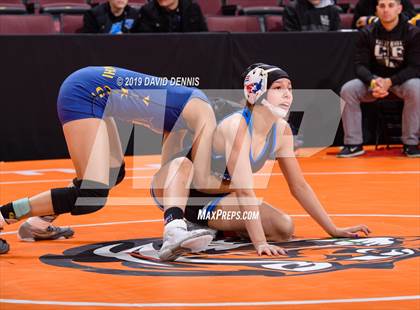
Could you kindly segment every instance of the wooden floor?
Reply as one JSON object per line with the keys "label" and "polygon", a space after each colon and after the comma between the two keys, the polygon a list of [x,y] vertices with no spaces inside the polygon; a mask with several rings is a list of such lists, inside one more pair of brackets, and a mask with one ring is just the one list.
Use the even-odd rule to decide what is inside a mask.
{"label": "wooden floor", "polygon": [[[152,204],[147,187],[159,161],[159,156],[127,157],[128,176],[121,185],[112,190],[109,205],[95,214],[76,217],[65,215],[57,219],[56,224],[73,226],[76,235],[71,239],[31,243],[19,242],[16,236],[17,225],[6,226],[0,236],[11,244],[10,253],[0,256],[0,309],[116,309],[139,308],[206,309],[420,309],[420,159],[407,159],[400,155],[400,149],[385,151],[369,151],[364,157],[349,159],[337,159],[334,155],[337,149],[329,149],[313,157],[300,160],[305,176],[338,226],[345,226],[363,223],[368,225],[374,233],[369,238],[333,240],[328,237],[292,198],[285,182],[276,166],[266,188],[258,190],[257,194],[268,202],[292,215],[296,229],[296,241],[281,245],[289,249],[289,257],[262,258],[255,255],[250,245],[228,240],[215,241],[204,254],[187,256],[175,263],[163,264],[154,260],[162,231],[162,213]],[[74,176],[70,160],[1,163],[0,180],[0,203],[4,203],[52,188],[66,186]],[[267,174],[259,174],[256,179],[267,178]]]}

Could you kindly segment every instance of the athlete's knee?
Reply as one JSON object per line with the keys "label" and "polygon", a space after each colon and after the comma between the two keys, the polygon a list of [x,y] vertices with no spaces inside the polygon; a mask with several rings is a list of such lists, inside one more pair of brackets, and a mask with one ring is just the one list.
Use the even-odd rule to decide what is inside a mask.
{"label": "athlete's knee", "polygon": [[293,237],[294,233],[294,224],[293,220],[291,216],[286,214],[283,214],[283,220],[284,230],[283,228],[284,239],[289,240]]}
{"label": "athlete's knee", "polygon": [[187,178],[192,174],[193,170],[193,166],[192,161],[185,157],[179,157],[174,159],[173,159],[170,164],[170,168],[171,170],[176,172],[177,175],[182,177],[183,178]]}
{"label": "athlete's knee", "polygon": [[109,192],[109,185],[98,182],[89,180],[76,180],[73,187],[61,188],[51,190],[52,203],[55,214],[71,213],[73,215],[79,215],[88,214],[100,210],[106,203]]}
{"label": "athlete's knee", "polygon": [[273,224],[275,228],[273,237],[277,240],[272,240],[275,241],[285,241],[289,240],[293,237],[294,231],[294,224],[292,219],[289,215],[282,213],[276,216],[273,220]]}

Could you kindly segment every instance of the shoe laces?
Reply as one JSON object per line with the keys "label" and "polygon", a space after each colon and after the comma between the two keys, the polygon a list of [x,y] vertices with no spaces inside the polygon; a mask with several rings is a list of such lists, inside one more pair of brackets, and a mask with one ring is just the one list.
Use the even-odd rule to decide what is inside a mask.
{"label": "shoe laces", "polygon": [[47,227],[47,231],[50,232],[56,232],[60,230],[60,228],[56,226],[52,225],[50,225]]}

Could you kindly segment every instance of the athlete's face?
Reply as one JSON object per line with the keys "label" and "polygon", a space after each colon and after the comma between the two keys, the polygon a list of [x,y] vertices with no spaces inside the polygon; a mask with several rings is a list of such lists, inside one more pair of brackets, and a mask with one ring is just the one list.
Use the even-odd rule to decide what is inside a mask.
{"label": "athlete's face", "polygon": [[283,109],[288,111],[293,100],[292,87],[291,82],[288,78],[283,78],[275,81],[271,86],[267,93],[267,100],[272,106],[279,107]]}
{"label": "athlete's face", "polygon": [[398,15],[401,13],[402,9],[402,5],[398,2],[394,0],[379,0],[376,8],[377,12],[377,16],[378,16],[382,23],[391,23],[395,22],[398,18]]}
{"label": "athlete's face", "polygon": [[119,10],[124,9],[127,4],[128,4],[128,0],[109,0],[110,6],[115,9]]}

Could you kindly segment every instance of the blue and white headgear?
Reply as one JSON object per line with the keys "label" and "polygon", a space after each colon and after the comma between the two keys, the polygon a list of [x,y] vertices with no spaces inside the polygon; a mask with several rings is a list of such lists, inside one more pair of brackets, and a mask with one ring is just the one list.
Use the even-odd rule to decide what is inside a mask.
{"label": "blue and white headgear", "polygon": [[290,79],[288,74],[283,70],[277,67],[261,63],[257,63],[248,67],[245,72],[244,83],[244,91],[245,99],[251,104],[256,104],[260,103],[265,96],[267,90],[271,87],[272,83],[279,79],[284,78]]}

